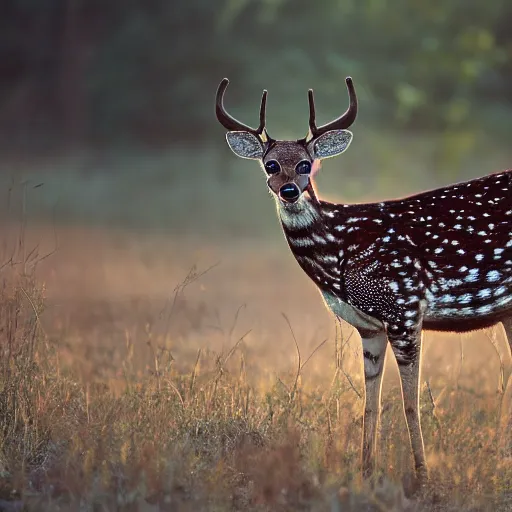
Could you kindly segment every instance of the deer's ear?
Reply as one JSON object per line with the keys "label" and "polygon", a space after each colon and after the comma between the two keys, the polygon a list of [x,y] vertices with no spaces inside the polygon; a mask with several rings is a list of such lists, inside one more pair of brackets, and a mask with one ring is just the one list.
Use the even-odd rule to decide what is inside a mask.
{"label": "deer's ear", "polygon": [[243,131],[231,131],[226,134],[227,143],[232,151],[239,157],[249,159],[259,159],[263,158],[264,152],[263,144],[256,136],[249,132]]}
{"label": "deer's ear", "polygon": [[345,151],[349,146],[353,137],[352,132],[345,130],[331,130],[310,142],[310,150],[315,159],[323,159],[339,155]]}

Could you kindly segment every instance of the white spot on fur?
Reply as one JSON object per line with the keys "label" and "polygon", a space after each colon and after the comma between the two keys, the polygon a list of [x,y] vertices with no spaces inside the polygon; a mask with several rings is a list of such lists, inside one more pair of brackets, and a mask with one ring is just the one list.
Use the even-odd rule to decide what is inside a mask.
{"label": "white spot on fur", "polygon": [[389,288],[394,292],[398,292],[399,288],[399,286],[397,282],[392,282],[388,283]]}
{"label": "white spot on fur", "polygon": [[486,288],[478,291],[477,296],[482,299],[489,298],[491,295],[491,289],[487,288]]}
{"label": "white spot on fur", "polygon": [[470,304],[472,301],[473,297],[471,294],[467,293],[462,295],[457,298],[457,302],[461,304]]}
{"label": "white spot on fur", "polygon": [[307,238],[303,237],[301,238],[289,238],[290,242],[293,246],[300,247],[314,246],[315,242],[310,238]]}
{"label": "white spot on fur", "polygon": [[486,278],[488,282],[495,282],[499,280],[501,276],[500,272],[496,271],[497,270],[492,270],[487,273]]}

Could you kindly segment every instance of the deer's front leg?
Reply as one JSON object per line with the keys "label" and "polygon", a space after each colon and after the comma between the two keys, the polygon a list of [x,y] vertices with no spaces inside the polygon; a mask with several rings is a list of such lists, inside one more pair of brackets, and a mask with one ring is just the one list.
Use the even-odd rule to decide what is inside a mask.
{"label": "deer's front leg", "polygon": [[400,375],[402,389],[404,410],[413,454],[417,478],[420,485],[424,485],[428,479],[428,470],[427,466],[419,412],[420,384],[421,340],[421,327],[418,326],[416,330],[400,336],[390,333],[388,333],[390,343],[397,361]]}
{"label": "deer's front leg", "polygon": [[362,464],[363,478],[368,478],[373,474],[375,467],[375,459],[377,450],[378,434],[380,419],[381,393],[381,387],[383,374],[385,355],[387,344],[387,337],[385,331],[368,333],[369,332],[359,331],[362,339],[364,365],[365,387],[365,402],[363,424],[362,457]]}

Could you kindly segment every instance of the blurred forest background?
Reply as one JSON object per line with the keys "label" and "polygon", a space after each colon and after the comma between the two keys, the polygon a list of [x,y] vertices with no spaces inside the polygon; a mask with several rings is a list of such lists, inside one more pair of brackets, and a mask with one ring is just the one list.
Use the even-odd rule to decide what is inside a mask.
{"label": "blurred forest background", "polygon": [[182,142],[201,145],[220,133],[212,115],[212,98],[219,80],[226,75],[232,80],[229,102],[254,123],[259,93],[264,86],[270,90],[270,126],[275,131],[292,130],[299,135],[306,129],[306,89],[313,86],[317,91],[323,115],[335,115],[345,105],[344,76],[352,74],[361,95],[361,118],[366,123],[378,123],[388,128],[465,130],[508,118],[512,104],[512,35],[510,28],[512,5],[509,1],[453,0],[449,1],[329,0],[318,3],[302,0],[196,0],[192,1],[92,0],[3,0],[0,19],[0,110],[1,146],[10,149],[28,150],[69,145],[100,147],[123,144],[159,147]]}
{"label": "blurred forest background", "polygon": [[[140,0],[3,0],[0,21],[0,181],[44,185],[27,197],[27,211],[60,219],[187,232],[278,233],[273,210],[264,198],[266,188],[255,164],[235,159],[225,144],[223,131],[214,117],[213,104],[217,84],[226,75],[231,81],[226,100],[229,111],[250,125],[255,123],[262,88],[269,89],[268,130],[274,138],[302,137],[307,129],[307,88],[315,88],[320,122],[333,118],[347,107],[344,76],[353,76],[360,101],[360,114],[353,129],[356,136],[349,152],[341,158],[326,162],[319,178],[320,191],[326,198],[352,201],[389,198],[511,167],[510,136],[512,129],[512,4],[506,0],[395,1],[383,0],[325,0],[320,3],[303,0],[153,0],[149,2]],[[231,215],[243,207],[247,215]]]}

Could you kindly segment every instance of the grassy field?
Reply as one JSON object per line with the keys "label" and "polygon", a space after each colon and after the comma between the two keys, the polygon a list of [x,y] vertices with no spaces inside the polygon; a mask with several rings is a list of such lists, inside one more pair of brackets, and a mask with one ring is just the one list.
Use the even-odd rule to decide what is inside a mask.
{"label": "grassy field", "polygon": [[[3,216],[0,260],[0,510],[69,511],[222,511],[226,510],[397,511],[512,511],[512,446],[507,416],[512,409],[512,387],[504,389],[512,364],[501,328],[461,336],[429,333],[425,336],[421,404],[426,447],[433,482],[422,496],[410,496],[412,465],[395,364],[388,354],[383,395],[383,414],[378,465],[383,477],[371,485],[360,481],[359,470],[363,385],[359,338],[346,323],[339,333],[312,285],[293,261],[281,237],[259,170],[240,164],[239,174],[208,176],[203,169],[213,155],[201,155],[194,160],[184,152],[178,157],[127,164],[128,170],[87,174],[79,169],[22,173],[31,186],[11,187],[8,215]],[[394,178],[372,177],[370,161],[348,179],[326,175],[320,190],[338,190],[348,198],[397,195],[451,179],[424,173],[423,166],[401,166]],[[166,166],[187,164],[198,176],[200,191],[192,178],[162,178]],[[475,160],[472,167],[456,173],[458,179],[479,174]],[[251,193],[237,194],[243,184]],[[492,164],[482,173],[500,169]],[[398,165],[395,156],[386,165]]]}
{"label": "grassy field", "polygon": [[[332,322],[327,319],[327,334],[309,316],[317,307],[305,280],[293,286],[303,288],[304,311],[297,311],[294,304],[272,304],[273,312],[263,324],[256,308],[221,304],[219,313],[205,294],[224,280],[218,267],[187,271],[166,300],[119,301],[102,299],[62,300],[60,306],[47,296],[45,265],[52,257],[33,265],[41,255],[25,252],[27,263],[7,264],[1,270],[0,325],[3,353],[0,369],[1,445],[1,505],[7,510],[62,510],[510,510],[512,471],[510,433],[502,422],[511,400],[504,395],[503,381],[511,368],[500,330],[462,337],[427,335],[422,396],[423,426],[433,481],[425,496],[409,499],[403,496],[411,482],[411,462],[394,363],[388,357],[379,463],[384,478],[373,487],[361,483],[358,476],[363,392],[357,336],[345,324],[335,342]],[[253,293],[268,304],[269,297],[256,289]],[[21,253],[15,253],[13,261],[22,261]],[[290,308],[290,318],[281,315]]]}

